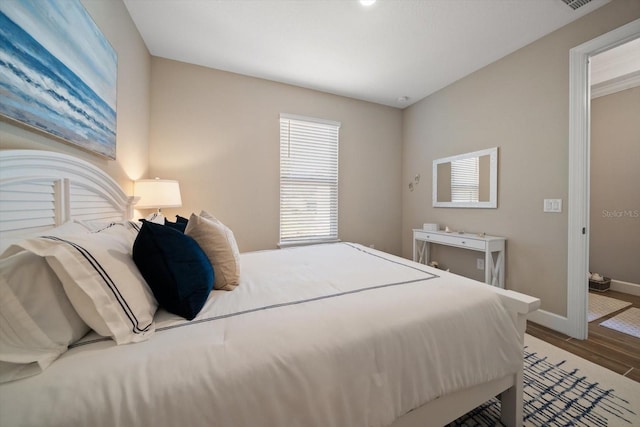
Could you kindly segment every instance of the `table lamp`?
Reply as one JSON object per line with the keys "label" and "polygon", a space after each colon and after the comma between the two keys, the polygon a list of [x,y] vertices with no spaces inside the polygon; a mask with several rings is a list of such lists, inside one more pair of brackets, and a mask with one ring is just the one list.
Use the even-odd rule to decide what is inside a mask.
{"label": "table lamp", "polygon": [[139,201],[135,206],[136,209],[158,209],[155,213],[146,218],[149,221],[164,224],[164,217],[161,212],[161,208],[178,207],[182,206],[179,184],[178,180],[168,180],[156,178],[154,179],[143,179],[134,182],[134,196],[139,197]]}

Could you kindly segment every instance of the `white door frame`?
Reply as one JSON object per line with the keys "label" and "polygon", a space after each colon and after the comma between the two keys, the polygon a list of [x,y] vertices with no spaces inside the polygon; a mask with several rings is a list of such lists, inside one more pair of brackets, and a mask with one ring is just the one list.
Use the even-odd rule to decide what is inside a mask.
{"label": "white door frame", "polygon": [[590,166],[590,113],[589,58],[596,54],[640,37],[640,18],[619,28],[578,46],[570,50],[570,82],[569,147],[568,220],[568,263],[567,322],[563,332],[578,339],[586,339],[588,331],[587,319],[588,293],[587,276],[589,269],[589,192]]}

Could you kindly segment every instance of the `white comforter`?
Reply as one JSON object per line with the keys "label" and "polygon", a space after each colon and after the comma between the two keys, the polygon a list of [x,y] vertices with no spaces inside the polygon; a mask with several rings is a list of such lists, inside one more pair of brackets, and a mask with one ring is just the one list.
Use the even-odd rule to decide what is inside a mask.
{"label": "white comforter", "polygon": [[514,325],[495,294],[483,284],[357,245],[345,243],[241,254],[241,285],[233,292],[215,291],[198,317],[190,323],[163,312],[157,313],[157,332],[147,342],[118,346],[111,341],[86,338],[85,343],[69,350],[40,375],[0,386],[0,426],[127,426],[312,427],[387,426],[398,417],[434,398],[516,372],[521,362],[522,352]]}

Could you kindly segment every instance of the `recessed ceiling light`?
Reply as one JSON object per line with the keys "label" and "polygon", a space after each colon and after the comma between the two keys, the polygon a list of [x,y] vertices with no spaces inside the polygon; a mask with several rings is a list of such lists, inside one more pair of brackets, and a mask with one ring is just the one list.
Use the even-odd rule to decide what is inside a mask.
{"label": "recessed ceiling light", "polygon": [[373,5],[376,1],[377,0],[360,0],[360,3],[364,6],[369,6]]}

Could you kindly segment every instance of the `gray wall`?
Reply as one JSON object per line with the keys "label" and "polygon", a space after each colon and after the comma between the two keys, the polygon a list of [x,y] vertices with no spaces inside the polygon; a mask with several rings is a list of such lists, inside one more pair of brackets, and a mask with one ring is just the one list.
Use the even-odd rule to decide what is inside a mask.
{"label": "gray wall", "polygon": [[180,180],[183,202],[181,209],[166,210],[167,216],[178,213],[184,216],[205,209],[217,217],[234,231],[241,251],[275,248],[279,239],[279,114],[286,113],[341,121],[339,148],[339,239],[371,245],[388,252],[399,254],[401,245],[401,190],[402,110],[269,81],[154,57],[152,61],[152,90],[150,160],[152,175]]}
{"label": "gray wall", "polygon": [[[418,172],[424,178],[413,193],[403,186],[403,256],[411,257],[412,228],[419,228],[424,222],[435,222],[453,229],[497,235],[507,237],[506,287],[541,298],[542,309],[566,316],[567,298],[567,229],[569,90],[569,50],[583,43],[640,17],[640,1],[615,1],[441,90],[407,109],[404,114],[403,182],[409,182]],[[499,146],[498,209],[476,209],[432,208],[431,203],[431,164],[434,159],[494,147]],[[482,272],[475,269],[478,252],[442,248],[436,255],[439,262],[457,272],[482,279]],[[559,198],[564,200],[563,213],[543,213],[544,198]]]}

